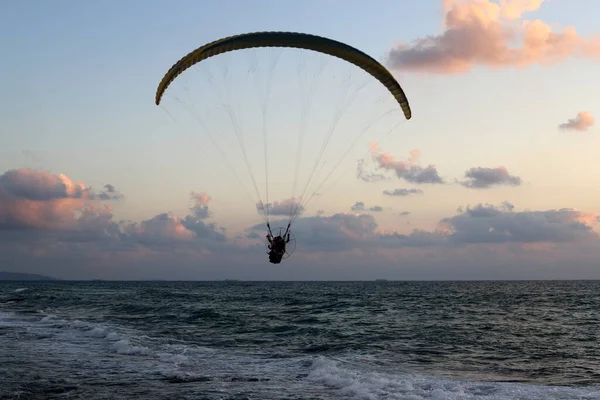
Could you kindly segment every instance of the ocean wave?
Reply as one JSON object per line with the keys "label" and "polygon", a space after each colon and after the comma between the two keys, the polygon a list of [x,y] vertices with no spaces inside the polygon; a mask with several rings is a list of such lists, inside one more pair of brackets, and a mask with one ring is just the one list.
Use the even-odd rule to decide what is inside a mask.
{"label": "ocean wave", "polygon": [[116,353],[124,355],[147,355],[151,353],[151,351],[148,347],[135,345],[131,343],[129,339],[121,339],[114,343],[111,347]]}
{"label": "ocean wave", "polygon": [[587,388],[578,388],[555,386],[532,385],[504,382],[479,382],[448,380],[422,375],[413,374],[377,372],[358,368],[354,365],[350,365],[324,357],[318,357],[313,362],[307,379],[315,383],[322,384],[336,391],[338,395],[346,399],[369,400],[381,399],[398,400],[511,400],[519,399],[536,400],[592,400],[600,398],[600,388],[595,387]]}
{"label": "ocean wave", "polygon": [[[65,283],[31,287],[24,302],[1,306],[0,331],[3,343],[0,375],[10,391],[29,390],[30,398],[49,398],[63,388],[70,390],[69,398],[94,399],[100,389],[107,398],[147,398],[151,400],[181,396],[211,399],[243,397],[268,400],[285,398],[414,400],[542,400],[600,399],[600,391],[599,384],[595,321],[600,301],[600,286],[593,284],[562,284],[553,286],[555,292],[563,291],[564,297],[542,300],[529,284],[522,286],[529,302],[513,301],[513,292],[495,288],[497,300],[488,301],[489,286],[465,284],[432,285],[387,283],[370,288],[363,284],[258,284],[254,285],[171,284],[144,291],[144,283],[104,283],[101,291],[94,289],[96,284]],[[5,292],[11,293],[19,286],[10,286]],[[173,301],[170,292],[182,294]],[[181,395],[180,390],[195,391]]]}

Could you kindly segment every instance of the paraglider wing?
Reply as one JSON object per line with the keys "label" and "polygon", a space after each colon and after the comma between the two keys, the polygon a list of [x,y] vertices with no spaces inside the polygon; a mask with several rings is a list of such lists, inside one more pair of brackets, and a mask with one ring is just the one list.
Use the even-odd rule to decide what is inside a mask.
{"label": "paraglider wing", "polygon": [[231,51],[243,49],[262,47],[288,47],[311,50],[337,57],[353,64],[364,70],[383,84],[394,97],[401,107],[407,120],[411,118],[410,106],[402,88],[396,80],[386,68],[370,56],[344,43],[318,36],[307,34],[288,32],[257,32],[228,37],[211,42],[193,51],[174,64],[163,78],[158,87],[156,94],[155,103],[159,105],[164,92],[176,77],[195,64],[210,57]]}

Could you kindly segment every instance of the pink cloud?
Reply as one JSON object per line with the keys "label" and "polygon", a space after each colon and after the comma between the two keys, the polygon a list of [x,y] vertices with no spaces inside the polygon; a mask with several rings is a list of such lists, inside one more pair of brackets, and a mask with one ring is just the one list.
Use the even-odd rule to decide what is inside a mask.
{"label": "pink cloud", "polygon": [[211,197],[205,193],[199,193],[193,192],[189,195],[192,202],[190,209],[195,217],[199,219],[203,219],[208,218],[211,214],[208,207],[208,203],[211,201]]}
{"label": "pink cloud", "polygon": [[28,228],[51,229],[59,229],[66,228],[73,225],[74,219],[74,212],[83,206],[83,201],[79,199],[57,199],[42,201],[27,200],[10,198],[0,191],[0,228]]}
{"label": "pink cloud", "polygon": [[6,171],[0,178],[0,189],[14,197],[14,198],[32,200],[36,201],[41,200],[47,200],[71,198],[83,198],[88,194],[86,186],[83,183],[75,182],[63,174],[52,174],[49,172],[24,168]]}
{"label": "pink cloud", "polygon": [[211,201],[211,197],[207,194],[203,192],[200,193],[192,192],[190,196],[193,202],[195,207],[204,206],[209,205],[207,204]]}
{"label": "pink cloud", "polygon": [[95,199],[103,200],[116,199],[122,197],[112,185],[106,185],[107,191],[97,195],[87,186],[83,183],[74,181],[63,174],[53,174],[47,171],[42,171],[24,168],[9,170],[0,176],[0,229],[45,229],[50,230],[73,229],[101,208],[92,206]]}
{"label": "pink cloud", "polygon": [[[543,270],[551,263],[585,260],[586,267],[563,269],[561,277],[591,277],[589,265],[596,265],[600,253],[588,251],[599,248],[597,237],[589,225],[595,222],[596,214],[570,209],[523,212],[515,212],[508,206],[478,205],[446,220],[446,227],[432,231],[416,230],[409,234],[379,231],[373,215],[335,214],[329,217],[311,217],[299,219],[293,229],[300,247],[294,256],[286,261],[288,268],[273,270],[265,260],[261,234],[257,244],[241,245],[213,240],[204,242],[191,235],[186,220],[167,214],[162,214],[143,222],[122,227],[119,235],[98,235],[82,241],[81,232],[73,231],[75,237],[61,236],[51,237],[19,234],[14,240],[7,239],[6,233],[17,235],[17,231],[0,231],[0,263],[22,266],[22,270],[70,278],[108,277],[113,278],[219,279],[230,277],[245,279],[332,279],[355,278],[372,279],[373,275],[384,271],[393,272],[399,277],[478,279],[548,276]],[[110,207],[89,210],[89,225],[110,227]],[[255,228],[262,233],[265,227],[261,224]]]}
{"label": "pink cloud", "polygon": [[595,122],[595,118],[587,111],[583,111],[578,113],[576,117],[572,119],[570,119],[565,123],[559,125],[559,128],[565,130],[571,130],[584,131],[588,130],[592,126],[593,126]]}
{"label": "pink cloud", "polygon": [[52,229],[63,229],[74,225],[74,212],[83,207],[86,194],[86,187],[81,183],[74,182],[63,174],[54,175],[48,172],[28,169],[12,169],[0,176],[0,228],[29,228]]}
{"label": "pink cloud", "polygon": [[498,3],[487,0],[444,0],[445,26],[443,33],[417,39],[409,44],[402,44],[388,52],[388,61],[392,68],[435,73],[463,73],[478,65],[490,67],[527,66],[535,63],[546,64],[559,62],[575,56],[590,58],[600,57],[600,36],[585,38],[578,35],[574,27],[567,26],[556,32],[549,25],[539,19],[527,20],[522,19],[523,14],[537,10],[544,0],[505,0]]}
{"label": "pink cloud", "polygon": [[[396,268],[398,272],[431,270],[432,263],[437,264],[442,273],[451,263],[461,266],[457,273],[477,273],[482,265],[497,260],[498,266],[520,263],[543,265],[558,260],[581,260],[596,267],[600,240],[593,228],[598,221],[598,214],[569,208],[537,211],[516,211],[512,204],[505,202],[497,206],[484,204],[463,208],[454,216],[441,220],[438,228],[431,230],[414,230],[407,234],[379,229],[376,218],[369,214],[338,213],[333,215],[299,218],[292,228],[298,242],[298,251],[289,261],[291,268],[276,272],[268,265],[264,251],[264,224],[257,225],[249,229],[255,234],[243,243],[228,240],[223,229],[212,223],[208,223],[194,211],[207,206],[211,197],[204,193],[192,194],[193,206],[189,215],[182,217],[164,213],[140,222],[115,222],[112,207],[78,197],[59,197],[79,195],[74,189],[55,190],[55,182],[67,179],[29,172],[8,174],[19,179],[1,177],[0,182],[21,182],[21,177],[35,175],[39,188],[25,178],[23,186],[2,184],[0,200],[0,265],[17,266],[24,271],[43,273],[70,278],[104,277],[121,278],[134,276],[139,279],[154,277],[173,279],[236,277],[251,279],[272,279],[275,272],[283,277],[298,279],[313,277],[340,279],[340,273],[368,278],[369,271],[382,267]],[[23,187],[28,188],[26,196],[46,199],[32,200],[14,195]],[[414,152],[407,163],[416,160],[418,152]],[[523,271],[513,268],[512,273],[517,275]],[[392,164],[398,160],[387,157]],[[64,185],[71,189],[77,185]],[[331,267],[327,272],[322,267]]]}
{"label": "pink cloud", "polygon": [[75,243],[96,242],[110,245],[112,249],[129,248],[133,247],[170,245],[193,242],[197,249],[206,249],[209,243],[225,242],[226,238],[223,230],[212,223],[203,222],[209,215],[208,204],[211,199],[206,193],[191,193],[192,203],[190,214],[182,218],[170,214],[164,213],[139,223],[126,221],[116,222],[113,218],[112,207],[107,205],[99,206],[98,200],[114,200],[123,196],[111,185],[106,185],[100,195],[96,194],[88,187],[82,183],[73,181],[65,175],[27,169],[9,170],[0,177],[0,231],[11,232],[28,229],[34,237],[42,232],[49,238],[55,237],[57,247],[68,247]]}
{"label": "pink cloud", "polygon": [[165,213],[156,216],[148,220],[143,221],[139,224],[133,223],[127,225],[124,230],[128,235],[147,240],[153,239],[158,240],[170,239],[187,241],[193,239],[195,235],[192,231],[188,230],[181,218]]}
{"label": "pink cloud", "polygon": [[[421,149],[415,148],[409,152],[409,156],[407,160],[397,160],[392,154],[382,151],[375,143],[371,143],[370,146],[372,159],[376,162],[378,169],[382,169],[388,171],[393,171],[399,179],[403,179],[409,182],[418,184],[433,183],[444,183],[443,179],[439,175],[435,165],[431,164],[426,167],[415,165],[421,155]],[[364,171],[364,161],[358,163],[357,174],[357,178],[367,181],[376,181],[386,179],[382,174]]]}

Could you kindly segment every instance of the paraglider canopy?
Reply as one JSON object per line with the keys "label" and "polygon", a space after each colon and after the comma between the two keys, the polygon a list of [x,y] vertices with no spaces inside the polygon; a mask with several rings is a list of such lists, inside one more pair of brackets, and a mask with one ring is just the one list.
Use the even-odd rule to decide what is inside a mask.
{"label": "paraglider canopy", "polygon": [[407,120],[411,118],[411,109],[403,90],[397,81],[385,67],[368,55],[346,44],[331,39],[309,34],[289,32],[257,32],[232,36],[217,40],[200,47],[187,55],[174,64],[163,78],[157,89],[155,101],[158,106],[164,92],[173,80],[184,71],[199,62],[213,56],[226,52],[243,49],[261,47],[291,47],[316,51],[340,58],[356,65],[370,74],[385,86],[399,103]]}
{"label": "paraglider canopy", "polygon": [[[243,85],[253,75],[257,84],[256,90],[242,89],[234,83],[232,76],[243,61],[220,66],[223,89],[219,89],[214,74],[209,70],[190,87],[184,86],[183,92],[174,96],[175,101],[185,109],[201,127],[259,212],[263,214],[268,228],[272,216],[286,216],[288,221],[280,220],[280,224],[289,228],[316,195],[328,190],[324,186],[365,133],[386,117],[401,112],[404,120],[410,119],[412,115],[410,106],[403,89],[394,77],[382,64],[363,52],[345,43],[315,35],[291,32],[255,32],[226,37],[206,44],[192,51],[174,64],[163,77],[156,90],[155,103],[161,107],[167,90],[183,79],[185,86],[188,82],[181,75],[216,58],[242,50],[259,52],[263,49],[274,49],[266,70],[265,85],[259,86],[256,57],[251,59],[247,71],[240,70],[240,81]],[[282,49],[314,54],[343,63],[329,80],[317,82],[317,78],[323,73],[325,62],[319,57],[314,71],[309,71],[304,62],[306,58],[298,60],[298,76],[300,95],[294,97],[288,77],[276,86],[270,84]],[[374,111],[361,106],[351,112],[347,111],[366,85],[374,83],[387,99],[393,102],[389,109],[384,108],[384,99],[374,100]],[[291,196],[281,201],[269,202],[272,174],[284,174],[292,183]],[[280,122],[291,114],[289,110],[280,111],[270,119],[269,101],[276,96],[271,93],[274,87],[282,92],[274,105],[280,107],[288,103],[300,113],[299,118]],[[262,182],[254,176],[256,170],[251,161],[253,153],[264,154],[264,193],[258,188]],[[303,151],[315,150],[314,161],[309,168],[302,168]],[[227,156],[232,156],[232,143],[237,143],[240,150],[239,165],[236,169]],[[320,107],[313,107],[315,93],[321,88],[329,96]],[[249,116],[257,116],[262,119],[261,127],[248,127],[243,120]],[[345,69],[358,70],[369,83],[356,82]],[[212,100],[218,107],[200,106],[195,105],[192,96],[198,96],[203,101]],[[293,234],[282,258],[288,257],[296,249]],[[311,109],[320,113],[313,119],[326,126],[314,127],[310,125],[309,116]],[[342,129],[338,126],[346,113],[356,119]],[[344,131],[341,142],[334,146],[329,143],[338,131]],[[249,175],[254,194],[242,183],[244,174]],[[259,107],[257,111],[244,114],[239,105]],[[233,140],[219,144],[228,126]],[[281,144],[280,150],[269,156],[269,148],[276,147],[278,139]],[[210,121],[218,120],[218,113],[226,119],[209,128]],[[307,174],[304,186],[300,185],[300,172],[305,170]],[[335,99],[335,91],[325,87],[328,82],[340,91]],[[285,136],[295,131],[298,135],[297,141]],[[275,189],[279,190],[286,179],[279,178]],[[336,155],[328,160],[326,151],[333,149]],[[324,110],[328,107],[333,108],[326,119]],[[257,145],[262,132],[263,149]],[[362,120],[355,116],[361,112],[367,116]],[[257,100],[249,100],[249,93],[258,96]],[[313,141],[312,146],[304,146],[309,139]],[[397,124],[389,129],[388,133],[396,128]],[[197,87],[204,82],[205,88]],[[323,121],[328,118],[332,120],[328,123]],[[270,130],[278,133],[270,135]],[[378,127],[381,132],[387,129]],[[255,135],[248,139],[247,134]],[[315,138],[309,137],[314,132]]]}

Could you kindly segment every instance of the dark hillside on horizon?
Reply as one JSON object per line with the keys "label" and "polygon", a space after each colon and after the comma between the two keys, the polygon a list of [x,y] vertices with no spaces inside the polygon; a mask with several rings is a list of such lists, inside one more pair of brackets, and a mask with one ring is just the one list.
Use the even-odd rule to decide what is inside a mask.
{"label": "dark hillside on horizon", "polygon": [[21,273],[0,271],[0,281],[30,281],[53,280],[59,280],[56,278],[37,274]]}

